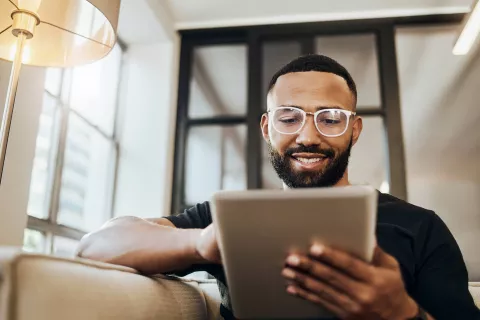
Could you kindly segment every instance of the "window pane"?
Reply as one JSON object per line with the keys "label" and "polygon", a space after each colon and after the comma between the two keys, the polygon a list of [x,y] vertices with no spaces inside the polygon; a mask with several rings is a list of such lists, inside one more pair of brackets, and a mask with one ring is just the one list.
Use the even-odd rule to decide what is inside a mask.
{"label": "window pane", "polygon": [[27,211],[29,215],[39,218],[44,219],[48,217],[48,213],[50,200],[50,188],[53,178],[56,157],[59,123],[59,118],[57,115],[58,109],[56,100],[47,93],[44,96],[42,113],[39,120],[39,126],[36,143],[36,148],[31,180],[28,207]]}
{"label": "window pane", "polygon": [[97,126],[110,136],[113,131],[116,101],[117,101],[117,90],[119,82],[122,53],[120,48],[117,45],[107,57],[99,61],[89,65],[73,68],[72,72],[70,102],[70,107],[76,110],[84,117]]}
{"label": "window pane", "polygon": [[69,105],[70,101],[71,88],[72,84],[73,70],[71,69],[64,69],[62,80],[61,98],[61,102],[65,105]]}
{"label": "window pane", "polygon": [[62,69],[54,68],[47,68],[46,71],[45,85],[45,89],[50,93],[55,96],[59,96],[60,95],[60,91],[62,75]]}
{"label": "window pane", "polygon": [[263,99],[263,107],[266,111],[267,103],[268,86],[273,75],[293,59],[298,58],[301,54],[301,47],[299,41],[268,41],[263,43],[263,89],[262,87],[263,93],[262,95]]}
{"label": "window pane", "polygon": [[363,117],[363,130],[357,143],[352,149],[349,166],[349,180],[354,184],[368,184],[376,188],[388,193],[387,156],[387,144],[383,120],[381,117]]}
{"label": "window pane", "polygon": [[246,126],[230,126],[226,127],[216,126],[191,128],[187,142],[186,167],[186,196],[185,203],[192,204],[209,200],[214,192],[221,190],[241,190],[246,189],[246,165],[245,161],[246,133]]}
{"label": "window pane", "polygon": [[113,144],[75,115],[71,114],[69,120],[60,195],[58,223],[86,231],[100,227],[109,217],[113,173],[114,149]]}
{"label": "window pane", "polygon": [[381,103],[380,86],[378,65],[378,61],[375,36],[371,34],[363,35],[316,37],[316,49],[317,53],[322,54],[334,59],[345,67],[349,72],[356,83],[358,94],[358,109],[367,108],[381,108]]}
{"label": "window pane", "polygon": [[193,60],[192,77],[190,81],[189,116],[192,118],[208,117],[222,115],[245,115],[247,102],[247,47],[244,45],[225,45],[221,46],[198,47],[194,49]]}
{"label": "window pane", "polygon": [[54,255],[63,257],[68,258],[74,258],[79,241],[72,239],[67,238],[58,236],[54,236],[53,241],[53,253]]}
{"label": "window pane", "polygon": [[29,229],[25,229],[24,233],[24,237],[23,250],[28,252],[37,253],[45,253],[45,238],[44,234],[38,231],[33,230]]}
{"label": "window pane", "polygon": [[268,151],[268,147],[262,138],[261,144],[262,142],[262,189],[282,189],[283,185],[281,180],[278,176],[270,162]]}

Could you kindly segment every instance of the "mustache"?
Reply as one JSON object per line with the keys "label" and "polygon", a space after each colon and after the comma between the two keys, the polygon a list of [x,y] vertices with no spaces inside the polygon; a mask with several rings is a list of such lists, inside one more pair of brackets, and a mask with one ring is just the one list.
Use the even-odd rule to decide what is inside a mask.
{"label": "mustache", "polygon": [[285,152],[286,157],[287,156],[291,156],[296,153],[316,153],[321,154],[328,158],[332,158],[336,155],[333,149],[321,148],[318,146],[310,146],[298,145],[300,146],[288,148]]}

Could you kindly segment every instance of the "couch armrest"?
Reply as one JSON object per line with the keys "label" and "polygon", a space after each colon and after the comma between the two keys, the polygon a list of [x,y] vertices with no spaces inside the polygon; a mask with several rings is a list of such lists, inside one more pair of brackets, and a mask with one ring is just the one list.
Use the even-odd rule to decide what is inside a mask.
{"label": "couch armrest", "polygon": [[480,308],[480,282],[470,282],[469,285],[469,289],[471,293],[476,305]]}
{"label": "couch armrest", "polygon": [[55,319],[83,320],[88,319],[145,320],[149,319],[190,320],[208,320],[209,316],[204,296],[197,283],[160,276],[153,278],[142,276],[132,269],[81,259],[68,259],[23,253],[16,249],[0,247],[0,319],[11,320],[51,320]]}

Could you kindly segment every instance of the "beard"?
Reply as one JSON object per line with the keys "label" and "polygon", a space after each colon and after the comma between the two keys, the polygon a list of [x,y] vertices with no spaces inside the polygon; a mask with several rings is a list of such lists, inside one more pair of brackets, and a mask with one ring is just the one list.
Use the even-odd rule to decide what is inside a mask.
{"label": "beard", "polygon": [[[318,146],[305,146],[301,145],[297,147],[287,149],[284,155],[279,154],[277,150],[269,143],[268,144],[270,161],[280,179],[290,188],[311,188],[330,187],[336,185],[344,175],[347,169],[352,146],[352,140],[351,138],[348,147],[343,151],[337,154],[333,149],[323,149]],[[323,155],[330,160],[321,170],[315,172],[309,171],[295,171],[292,166],[291,156],[296,153],[318,153]]]}

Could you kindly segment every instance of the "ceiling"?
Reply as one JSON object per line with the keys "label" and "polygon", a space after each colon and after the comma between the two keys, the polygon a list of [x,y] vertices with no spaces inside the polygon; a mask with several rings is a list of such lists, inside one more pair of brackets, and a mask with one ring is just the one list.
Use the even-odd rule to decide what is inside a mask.
{"label": "ceiling", "polygon": [[168,8],[162,8],[161,1],[155,0],[122,0],[121,3],[118,30],[118,34],[122,41],[128,45],[141,44],[149,44],[167,41],[170,39],[170,31],[169,24],[173,23],[170,19],[171,15]]}
{"label": "ceiling", "polygon": [[416,1],[394,0],[358,0],[352,1],[310,0],[284,1],[270,0],[241,0],[241,6],[239,1],[232,0],[122,0],[121,5],[119,28],[119,35],[126,44],[142,44],[153,43],[170,39],[175,30],[184,29],[266,24],[340,20],[367,18],[420,15],[426,14],[467,12],[473,0],[424,0]]}
{"label": "ceiling", "polygon": [[313,0],[280,1],[276,0],[244,0],[240,1],[230,0],[166,0],[171,9],[177,28],[182,29],[240,25],[271,24],[280,23],[346,19],[425,14],[429,12],[445,13],[463,11],[467,10],[471,4],[472,0],[420,0],[416,1],[394,0],[353,0],[347,1]]}

